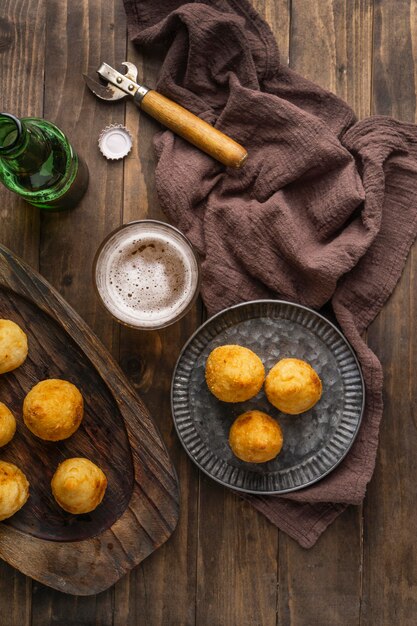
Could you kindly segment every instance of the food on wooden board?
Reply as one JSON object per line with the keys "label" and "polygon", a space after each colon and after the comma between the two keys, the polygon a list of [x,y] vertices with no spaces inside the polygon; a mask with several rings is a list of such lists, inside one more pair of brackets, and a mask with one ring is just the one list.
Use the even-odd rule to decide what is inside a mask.
{"label": "food on wooden board", "polygon": [[265,382],[265,392],[270,403],[282,412],[293,415],[302,413],[312,408],[318,401],[322,394],[322,384],[318,375],[312,367],[306,362],[302,360],[294,358],[284,358],[277,362],[267,375]]}
{"label": "food on wooden board", "polygon": [[78,429],[83,417],[83,398],[77,387],[68,381],[57,379],[47,379],[36,384],[28,393],[23,404],[23,418],[26,425],[32,433],[42,439],[50,441],[58,441],[68,438]]}
{"label": "food on wooden board", "polygon": [[16,429],[16,421],[14,415],[4,403],[0,402],[0,447],[2,447],[9,443],[12,439],[15,433]]}
{"label": "food on wooden board", "polygon": [[57,503],[66,511],[75,514],[79,514],[88,513],[94,510],[101,502],[104,496],[107,486],[107,479],[104,473],[99,467],[89,460],[85,458],[72,458],[66,460],[59,465],[52,479],[51,484],[52,492]]}
{"label": "food on wooden board", "polygon": [[248,348],[238,345],[223,345],[214,349],[207,358],[205,374],[207,384],[211,392],[220,400],[227,402],[243,402],[255,396],[261,389],[265,376],[265,370],[262,362],[258,356]]}
{"label": "food on wooden board", "polygon": [[283,433],[278,423],[270,415],[258,410],[250,410],[239,416],[234,422],[230,430],[229,437],[229,444],[235,456],[244,461],[252,463],[263,463],[272,460],[278,455],[282,448],[283,442]]}
{"label": "food on wooden board", "polygon": [[29,484],[23,472],[15,465],[4,461],[0,461],[0,521],[8,518],[15,514],[25,503],[29,496]]}
{"label": "food on wooden board", "polygon": [[10,320],[0,319],[0,374],[11,371],[22,365],[26,358],[28,353],[28,344],[27,337],[23,330],[14,322]]}

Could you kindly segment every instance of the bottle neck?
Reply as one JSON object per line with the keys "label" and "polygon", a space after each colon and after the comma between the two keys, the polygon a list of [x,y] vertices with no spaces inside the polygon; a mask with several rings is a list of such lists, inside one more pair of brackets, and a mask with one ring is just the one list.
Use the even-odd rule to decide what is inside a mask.
{"label": "bottle neck", "polygon": [[5,167],[10,171],[30,174],[38,169],[46,159],[51,148],[49,140],[45,135],[40,127],[28,120],[21,120],[11,114],[5,113],[0,113],[0,161],[2,160]]}
{"label": "bottle neck", "polygon": [[23,127],[21,122],[18,118],[11,114],[5,113],[0,113],[0,157],[6,157],[13,153],[21,142],[23,135]]}

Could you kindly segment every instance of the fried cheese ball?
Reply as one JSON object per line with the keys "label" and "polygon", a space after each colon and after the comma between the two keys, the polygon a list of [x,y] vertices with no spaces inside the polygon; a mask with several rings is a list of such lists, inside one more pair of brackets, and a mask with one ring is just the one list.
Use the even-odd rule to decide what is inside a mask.
{"label": "fried cheese ball", "polygon": [[55,499],[61,508],[68,512],[75,514],[87,513],[93,511],[101,502],[104,496],[107,485],[107,478],[101,469],[91,461],[85,458],[72,458],[66,460],[59,465],[52,479],[51,484],[52,492]]}
{"label": "fried cheese ball", "polygon": [[10,320],[0,319],[0,374],[11,371],[22,365],[26,358],[28,353],[28,345],[27,336],[21,328],[14,322]]}
{"label": "fried cheese ball", "polygon": [[294,358],[284,358],[277,363],[270,371],[267,376],[265,382],[265,392],[270,403],[284,413],[294,415],[302,413],[310,409],[317,403],[321,396],[322,392],[322,384],[320,378],[312,367],[305,361]]}
{"label": "fried cheese ball", "polygon": [[269,461],[273,459],[278,455],[282,448],[283,442],[283,436],[282,431],[279,425],[274,419],[264,412],[257,410],[251,410],[240,415],[234,422],[229,433],[229,444],[235,456],[244,461],[252,463],[261,463]]}
{"label": "fried cheese ball", "polygon": [[58,441],[68,438],[78,429],[83,417],[83,398],[77,387],[68,381],[57,379],[47,379],[36,384],[29,392],[25,398],[23,405],[23,418],[26,425],[32,433],[42,439],[50,441]]}
{"label": "fried cheese ball", "polygon": [[16,429],[16,422],[15,418],[13,414],[4,403],[0,402],[0,447],[4,446],[9,443],[12,439],[15,433]]}
{"label": "fried cheese ball", "polygon": [[264,381],[265,373],[263,364],[259,357],[248,348],[238,345],[224,345],[214,349],[207,358],[205,374],[207,384],[211,392],[220,400],[226,402],[243,402],[255,396],[260,390]]}
{"label": "fried cheese ball", "polygon": [[15,465],[4,461],[0,461],[0,521],[10,517],[23,507],[29,496],[29,484],[23,472]]}

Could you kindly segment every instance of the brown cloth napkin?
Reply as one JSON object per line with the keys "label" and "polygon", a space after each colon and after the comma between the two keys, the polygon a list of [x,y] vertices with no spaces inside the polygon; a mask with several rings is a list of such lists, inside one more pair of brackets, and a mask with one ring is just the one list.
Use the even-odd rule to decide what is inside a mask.
{"label": "brown cloth napkin", "polygon": [[337,469],[314,486],[280,497],[246,497],[258,509],[303,546],[309,548],[348,504],[360,504],[374,468],[382,406],[382,373],[379,361],[360,337],[381,308],[399,279],[408,252],[417,232],[417,127],[385,117],[373,117],[357,123],[350,107],[340,99],[280,64],[278,51],[271,30],[246,0],[207,0],[198,3],[173,0],[124,0],[132,40],[141,46],[165,45],[167,49],[158,84],[159,90],[236,139],[248,149],[249,159],[241,171],[226,169],[167,130],[155,136],[157,157],[156,182],[161,205],[171,220],[186,233],[203,257],[203,298],[210,314],[237,302],[261,298],[283,298],[319,309],[330,299],[337,320],[360,360],[366,385],[366,407],[361,429],[351,451]]}

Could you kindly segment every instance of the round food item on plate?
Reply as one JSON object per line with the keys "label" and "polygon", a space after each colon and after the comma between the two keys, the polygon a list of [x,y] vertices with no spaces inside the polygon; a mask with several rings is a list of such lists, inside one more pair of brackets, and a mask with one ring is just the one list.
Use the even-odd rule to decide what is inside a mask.
{"label": "round food item on plate", "polygon": [[25,503],[29,496],[29,484],[23,472],[15,465],[4,461],[0,461],[0,521],[10,517],[16,513]]}
{"label": "round food item on plate", "polygon": [[248,348],[238,345],[223,345],[214,349],[207,358],[205,375],[207,384],[211,392],[220,400],[226,402],[243,402],[255,396],[260,390],[264,381],[265,372],[263,364],[259,357]]}
{"label": "round food item on plate", "polygon": [[229,444],[235,456],[244,461],[252,463],[261,463],[269,461],[273,459],[278,455],[282,448],[283,442],[283,434],[279,425],[272,417],[265,413],[258,410],[251,410],[240,415],[234,422],[230,430],[229,437]]}
{"label": "round food item on plate", "polygon": [[9,443],[12,439],[15,433],[16,429],[16,422],[15,418],[13,414],[4,403],[0,402],[0,447],[4,446]]}
{"label": "round food item on plate", "polygon": [[0,374],[11,371],[22,365],[26,358],[28,353],[28,345],[27,336],[18,324],[10,320],[0,319]]}
{"label": "round food item on plate", "polygon": [[270,403],[284,413],[295,415],[302,413],[312,408],[318,401],[322,394],[322,384],[318,375],[312,367],[305,361],[294,358],[284,358],[277,363],[270,371],[267,376],[265,382],[265,392]]}
{"label": "round food item on plate", "polygon": [[47,379],[36,384],[28,393],[23,404],[23,418],[26,425],[33,434],[44,440],[57,441],[68,438],[78,429],[83,417],[83,398],[77,387],[68,381],[57,379]]}
{"label": "round food item on plate", "polygon": [[107,479],[104,473],[99,467],[89,460],[85,458],[72,458],[66,460],[59,465],[52,479],[51,484],[52,492],[57,503],[66,511],[75,514],[87,513],[93,511],[101,502],[104,496],[107,485]]}

